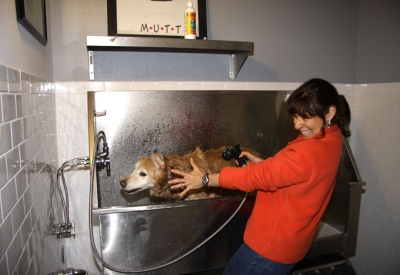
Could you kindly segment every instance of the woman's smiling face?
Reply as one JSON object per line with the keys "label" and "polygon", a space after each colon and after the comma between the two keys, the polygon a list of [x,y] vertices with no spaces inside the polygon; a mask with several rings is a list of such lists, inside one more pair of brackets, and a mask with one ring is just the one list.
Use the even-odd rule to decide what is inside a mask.
{"label": "woman's smiling face", "polygon": [[294,115],[293,117],[294,121],[294,127],[295,129],[300,131],[301,134],[304,139],[308,139],[311,138],[320,132],[324,124],[324,120],[317,116],[309,118],[304,118],[298,115]]}
{"label": "woman's smiling face", "polygon": [[308,139],[313,137],[320,132],[326,121],[329,122],[331,121],[336,113],[336,107],[334,106],[330,106],[328,112],[325,116],[325,121],[323,119],[318,116],[316,116],[305,118],[297,114],[296,113],[293,117],[294,121],[294,127],[295,129],[300,131],[301,134],[304,139]]}

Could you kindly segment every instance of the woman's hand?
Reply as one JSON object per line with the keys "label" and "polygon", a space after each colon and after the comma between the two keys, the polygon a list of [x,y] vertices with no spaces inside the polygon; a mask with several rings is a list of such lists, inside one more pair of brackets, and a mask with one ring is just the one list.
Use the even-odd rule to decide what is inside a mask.
{"label": "woman's hand", "polygon": [[190,163],[193,169],[190,173],[186,173],[180,170],[174,169],[171,170],[172,173],[176,175],[183,177],[170,180],[167,182],[171,185],[170,188],[174,190],[175,189],[185,189],[179,194],[179,198],[185,196],[187,192],[188,192],[192,189],[197,189],[203,187],[202,180],[204,173],[200,171],[198,167],[194,163],[193,159],[190,159]]}
{"label": "woman's hand", "polygon": [[245,157],[250,161],[256,163],[261,162],[259,161],[263,161],[263,159],[258,157],[257,157],[251,153],[246,151],[242,151],[239,157],[240,158]]}

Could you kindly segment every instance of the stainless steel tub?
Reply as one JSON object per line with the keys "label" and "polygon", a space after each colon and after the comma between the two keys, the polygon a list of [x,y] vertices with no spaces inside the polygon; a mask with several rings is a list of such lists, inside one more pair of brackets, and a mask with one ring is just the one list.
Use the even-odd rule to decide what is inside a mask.
{"label": "stainless steel tub", "polygon": [[[145,270],[169,264],[157,270],[145,272],[145,274],[186,274],[206,270],[211,270],[223,267],[241,243],[242,235],[249,213],[253,207],[254,197],[247,200],[240,210],[228,224],[220,232],[187,256],[176,262],[175,261],[195,248],[217,231],[239,206],[242,200],[242,196],[229,198],[161,204],[149,206],[135,206],[120,208],[103,209],[95,210],[95,214],[99,214],[101,235],[101,248],[103,257],[105,261],[120,269],[131,270]],[[120,274],[111,270],[105,269],[105,274]]]}
{"label": "stainless steel tub", "polygon": [[[185,154],[199,146],[203,149],[216,148],[225,145],[237,145],[253,148],[262,154],[264,158],[274,155],[299,133],[293,129],[292,119],[285,113],[284,100],[290,92],[284,91],[121,91],[117,92],[88,92],[90,147],[92,153],[96,133],[104,130],[110,148],[111,176],[99,170],[95,179],[97,190],[97,208],[92,212],[99,217],[101,249],[104,260],[115,268],[139,271],[161,266],[163,267],[139,274],[185,274],[223,268],[241,243],[245,225],[254,204],[254,194],[249,195],[242,208],[222,230],[203,245],[199,246],[230,218],[242,201],[243,193],[228,192],[226,196],[208,200],[170,203],[150,197],[148,191],[130,195],[122,191],[119,185],[120,179],[132,172],[134,163],[142,156],[147,156],[155,149],[162,154]],[[321,223],[319,234],[306,258],[337,253],[349,258],[355,254],[355,249],[362,182],[348,144],[345,142],[336,186],[330,203]],[[120,274],[105,267],[104,274]],[[195,248],[193,252],[180,259],[178,258]]]}

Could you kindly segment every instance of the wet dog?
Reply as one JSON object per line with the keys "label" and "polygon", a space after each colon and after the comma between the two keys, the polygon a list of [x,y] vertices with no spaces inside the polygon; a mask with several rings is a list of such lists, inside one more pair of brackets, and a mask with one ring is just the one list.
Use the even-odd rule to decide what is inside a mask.
{"label": "wet dog", "polygon": [[[159,155],[156,150],[148,157],[141,157],[135,165],[134,171],[129,175],[120,181],[120,184],[126,192],[130,193],[150,189],[150,195],[171,201],[180,199],[178,195],[180,191],[174,191],[169,188],[168,180],[177,177],[170,172],[171,169],[178,169],[187,172],[193,171],[190,162],[191,157],[202,172],[211,174],[220,172],[223,167],[228,166],[236,166],[235,158],[228,161],[222,157],[222,153],[227,147],[222,147],[218,149],[211,149],[203,152],[198,146],[194,151],[183,156],[173,155]],[[190,200],[211,198],[219,196],[220,188],[211,188],[207,190],[204,188],[190,190],[183,200]],[[243,151],[249,151],[256,155],[260,155],[252,150],[243,148]]]}

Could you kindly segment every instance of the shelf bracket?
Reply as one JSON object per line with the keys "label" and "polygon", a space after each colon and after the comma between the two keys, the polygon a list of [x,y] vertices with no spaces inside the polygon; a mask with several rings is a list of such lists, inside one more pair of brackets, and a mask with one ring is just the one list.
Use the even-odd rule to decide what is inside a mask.
{"label": "shelf bracket", "polygon": [[93,51],[88,51],[88,58],[89,74],[89,78],[90,80],[94,80],[94,64],[93,55]]}
{"label": "shelf bracket", "polygon": [[246,61],[248,54],[247,52],[242,52],[244,53],[239,53],[231,54],[230,57],[230,68],[229,75],[232,80],[234,80],[236,77],[245,61]]}

